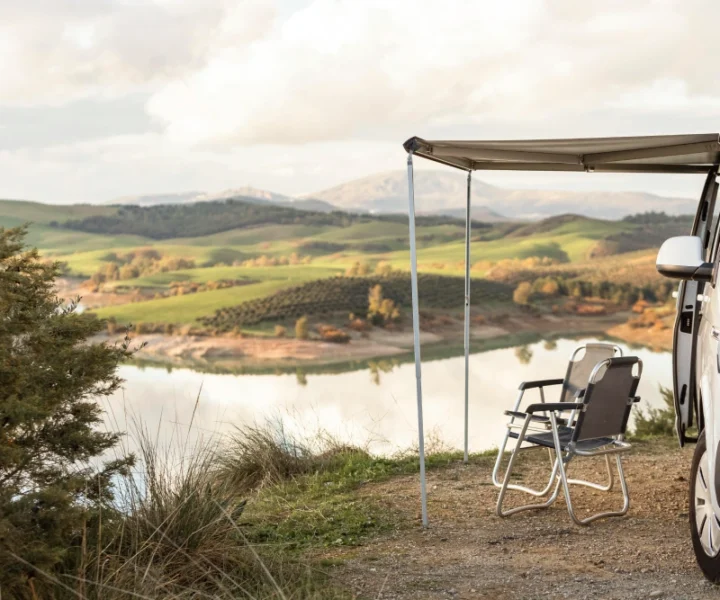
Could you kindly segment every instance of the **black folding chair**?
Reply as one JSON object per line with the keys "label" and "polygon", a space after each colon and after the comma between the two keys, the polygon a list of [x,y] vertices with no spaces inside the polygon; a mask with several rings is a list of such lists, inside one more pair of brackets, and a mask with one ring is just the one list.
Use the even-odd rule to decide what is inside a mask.
{"label": "black folding chair", "polygon": [[[591,372],[586,389],[578,391],[574,402],[542,403],[530,405],[526,410],[522,425],[502,483],[496,511],[499,516],[505,517],[521,511],[549,507],[558,498],[561,484],[565,496],[569,514],[576,524],[585,525],[599,518],[625,515],[629,508],[629,494],[621,462],[621,453],[628,451],[631,447],[624,439],[632,404],[640,399],[635,395],[642,372],[642,363],[638,357],[620,357],[606,359],[598,363]],[[623,495],[623,506],[620,510],[601,512],[583,519],[578,518],[573,509],[570,492],[570,484],[578,481],[567,478],[567,465],[576,457],[605,456],[608,461],[611,454],[615,455],[617,469]],[[545,503],[523,505],[504,511],[502,505],[508,489],[519,489],[509,483],[515,461],[523,443],[528,443],[531,447],[548,448],[554,455],[553,478],[556,482],[554,491]],[[528,433],[530,425],[537,417],[537,413],[545,413],[549,419],[550,431]],[[560,420],[560,412],[570,412],[568,420]]]}
{"label": "black folding chair", "polygon": [[[503,478],[499,474],[509,438],[517,439],[525,413],[519,410],[526,390],[538,389],[541,402],[545,402],[545,387],[562,385],[558,399],[561,403],[573,401],[578,391],[583,390],[587,384],[590,375],[595,366],[602,360],[622,355],[622,349],[615,344],[601,343],[587,343],[576,348],[570,358],[564,379],[552,379],[522,382],[519,387],[519,393],[513,409],[505,412],[509,419],[503,441],[500,447],[492,475],[493,484],[499,488],[503,486]],[[538,490],[516,484],[508,484],[509,489],[518,490],[538,497],[547,496],[555,482],[557,473],[557,466],[555,466],[545,488]],[[604,491],[609,491],[613,485],[613,477],[609,461],[607,459],[608,483],[603,485],[581,480],[570,480],[574,483],[585,485]],[[547,416],[534,415],[529,427],[529,431],[549,431],[550,420]],[[555,462],[550,451],[551,464]]]}

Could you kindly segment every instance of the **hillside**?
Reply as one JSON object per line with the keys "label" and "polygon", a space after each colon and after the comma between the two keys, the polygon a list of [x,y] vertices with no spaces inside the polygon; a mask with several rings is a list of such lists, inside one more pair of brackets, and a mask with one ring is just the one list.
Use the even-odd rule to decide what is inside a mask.
{"label": "hillside", "polygon": [[[267,202],[260,202],[242,196],[228,199],[189,204],[175,204],[152,206],[122,206],[78,219],[70,219],[60,223],[52,222],[58,227],[91,233],[117,235],[122,234],[139,235],[159,240],[163,239],[206,236],[237,229],[247,229],[269,224],[284,225],[295,224],[314,227],[336,228],[359,224],[407,223],[407,218],[401,215],[390,215],[376,216],[335,211],[331,213],[296,209]],[[461,225],[459,220],[439,215],[418,218],[420,224],[442,225],[446,224]],[[475,228],[481,230],[490,226],[476,222]]]}
{"label": "hillside", "polygon": [[[299,310],[321,320],[335,311],[345,320],[350,312],[362,314],[368,286],[378,277],[387,277],[388,272],[401,279],[385,280],[388,297],[406,310],[409,257],[407,217],[400,214],[380,214],[306,211],[247,198],[154,206],[60,206],[26,202],[0,201],[0,226],[10,227],[32,221],[28,240],[45,254],[65,263],[85,304],[103,316],[121,323],[169,324],[198,327],[203,323],[215,330],[246,331],[267,336],[277,317],[287,327]],[[502,285],[504,300],[491,303],[503,305],[518,282],[555,278],[565,292],[582,283],[582,290],[606,294],[628,297],[667,295],[654,268],[654,249],[668,236],[688,233],[691,217],[674,217],[654,213],[616,221],[565,214],[534,222],[473,223],[471,255],[474,297],[483,306],[494,296],[486,291]],[[424,279],[421,302],[425,308],[454,311],[455,299],[444,298],[447,292],[462,297],[465,227],[464,220],[438,215],[417,217],[418,265]]]}
{"label": "hillside", "polygon": [[[489,211],[517,219],[539,219],[562,213],[573,212],[596,218],[617,219],[634,213],[658,210],[673,214],[685,214],[694,213],[697,201],[689,199],[664,197],[639,192],[589,192],[534,190],[511,190],[490,185],[481,181],[479,174],[473,178],[472,195],[474,210]],[[346,210],[369,210],[379,212],[407,212],[407,173],[401,170],[376,174],[313,193],[312,197],[320,199]],[[415,170],[415,183],[416,205],[418,212],[453,214],[464,211],[466,195],[466,175],[459,171]],[[490,220],[480,213],[475,218]]]}

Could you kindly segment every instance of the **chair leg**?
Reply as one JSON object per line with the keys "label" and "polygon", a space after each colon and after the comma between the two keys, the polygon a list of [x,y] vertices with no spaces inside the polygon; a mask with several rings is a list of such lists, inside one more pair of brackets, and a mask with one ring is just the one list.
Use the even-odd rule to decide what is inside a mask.
{"label": "chair leg", "polygon": [[[492,472],[492,482],[497,487],[502,487],[502,483],[499,479],[498,476],[502,459],[508,442],[511,430],[510,425],[514,423],[515,417],[511,417],[509,422],[506,428],[506,432],[502,443],[498,451],[498,455]],[[513,409],[514,411],[518,411],[520,405],[524,394],[524,390],[520,390]]]}
{"label": "chair leg", "polygon": [[[563,488],[569,513],[574,522],[579,525],[587,525],[592,522],[599,519],[608,517],[623,516],[628,512],[630,504],[629,493],[622,466],[620,454],[616,454],[615,459],[623,496],[623,507],[618,511],[606,511],[598,513],[582,519],[578,518],[573,508],[570,493],[569,480],[567,479],[566,466],[564,463],[560,465],[560,479],[562,480]],[[607,463],[609,464],[609,457]]]}
{"label": "chair leg", "polygon": [[[552,452],[548,448],[550,457],[551,471],[547,485],[542,490],[538,490],[517,484],[507,483],[507,489],[526,493],[536,497],[543,497],[550,493],[557,478],[558,468],[557,464],[552,455]],[[493,472],[493,483],[496,487],[501,488],[505,485],[505,476],[501,482],[498,478],[502,459],[504,452],[504,444],[498,455]],[[518,442],[512,453],[522,450]],[[509,463],[505,473],[507,476],[507,471],[510,467]]]}
{"label": "chair leg", "polygon": [[[504,477],[502,481],[499,476],[502,462],[510,435],[511,430],[510,426],[514,423],[515,416],[511,418],[506,428],[506,432],[501,445],[499,449],[492,473],[492,482],[495,487],[502,488],[504,484]],[[542,497],[547,495],[551,490],[557,476],[557,465],[555,465],[552,470],[548,483],[542,490],[537,490],[523,486],[507,483],[507,489],[524,492],[537,497]],[[524,391],[521,390],[518,396],[513,410],[517,411],[521,403],[523,397]],[[521,445],[519,439],[514,449],[519,449]],[[541,398],[544,403],[544,395],[541,387]],[[551,465],[553,462],[552,454],[549,450]]]}
{"label": "chair leg", "polygon": [[[521,511],[536,509],[546,508],[552,505],[557,499],[559,495],[560,481],[557,477],[557,472],[559,465],[559,457],[555,460],[550,480],[544,493],[539,494],[534,490],[521,486],[509,483],[515,461],[520,449],[521,444],[525,437],[530,418],[527,417],[518,437],[517,443],[511,455],[501,487],[496,507],[496,514],[501,517],[506,517]],[[511,489],[525,492],[535,496],[544,495],[548,493],[556,479],[555,488],[552,494],[546,502],[533,504],[524,505],[507,510],[503,510],[502,505],[507,491]]]}
{"label": "chair leg", "polygon": [[608,484],[603,485],[580,479],[568,479],[568,483],[572,484],[585,486],[602,491],[612,491],[614,484],[614,479],[612,469],[610,463],[610,457],[606,453],[605,459],[608,477]]}

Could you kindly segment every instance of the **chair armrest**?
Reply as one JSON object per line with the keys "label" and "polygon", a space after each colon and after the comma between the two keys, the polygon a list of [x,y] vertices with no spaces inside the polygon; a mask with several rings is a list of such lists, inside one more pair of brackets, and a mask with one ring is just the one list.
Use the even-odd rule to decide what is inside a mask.
{"label": "chair armrest", "polygon": [[561,379],[551,379],[522,382],[519,386],[518,390],[524,390],[542,387],[554,385],[559,385],[563,383],[565,379],[559,378]]}
{"label": "chair armrest", "polygon": [[584,403],[559,402],[557,403],[542,403],[532,404],[527,407],[526,412],[531,415],[535,412],[542,411],[567,411],[581,409],[585,406]]}
{"label": "chair armrest", "polygon": [[[507,416],[523,419],[528,415],[524,412],[507,410],[503,412]],[[549,422],[549,418],[544,416],[535,415],[531,415],[531,420],[533,421],[547,423]]]}

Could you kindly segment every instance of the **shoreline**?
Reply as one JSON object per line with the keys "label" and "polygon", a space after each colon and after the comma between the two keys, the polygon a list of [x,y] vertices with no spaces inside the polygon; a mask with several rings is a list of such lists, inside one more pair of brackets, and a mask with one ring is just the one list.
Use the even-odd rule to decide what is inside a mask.
{"label": "shoreline", "polygon": [[[293,338],[144,334],[132,335],[132,346],[145,345],[135,353],[132,363],[142,366],[182,368],[218,373],[287,373],[301,371],[308,373],[333,373],[360,369],[383,363],[401,364],[413,361],[412,330],[405,329],[396,331],[375,329],[364,336],[354,333],[349,344],[337,344],[316,340],[301,340]],[[671,345],[671,332],[628,327],[626,312],[602,316],[515,314],[498,324],[474,324],[471,328],[471,353],[567,337],[594,335],[666,352]],[[462,355],[464,351],[461,321],[420,332],[424,360],[435,360]],[[122,340],[122,335],[99,334],[96,341],[113,343]]]}

